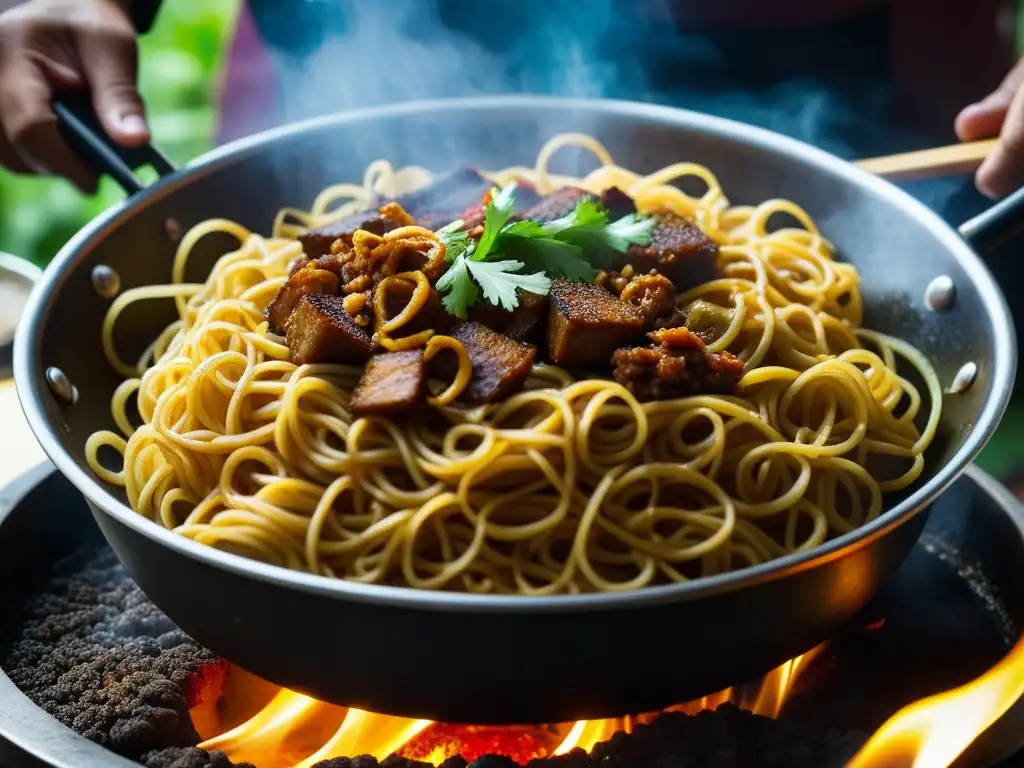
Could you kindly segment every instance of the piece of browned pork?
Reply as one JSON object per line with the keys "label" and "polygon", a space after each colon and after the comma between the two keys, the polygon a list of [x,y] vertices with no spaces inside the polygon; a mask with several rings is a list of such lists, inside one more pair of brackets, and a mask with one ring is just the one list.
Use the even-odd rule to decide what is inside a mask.
{"label": "piece of browned pork", "polygon": [[[406,337],[425,330],[432,330],[436,333],[445,333],[456,319],[445,310],[441,298],[435,288],[431,287],[427,301],[407,323],[389,334],[394,338]],[[386,321],[395,318],[408,306],[414,294],[415,286],[411,281],[402,280],[389,282],[385,297]],[[380,290],[379,284],[374,290],[376,304],[376,292]]]}
{"label": "piece of browned pork", "polygon": [[572,211],[581,199],[598,199],[607,211],[610,223],[636,211],[635,205],[630,197],[617,187],[612,187],[605,191],[598,197],[580,188],[568,187],[557,190],[545,197],[540,197],[528,186],[522,185],[517,193],[517,209],[523,212],[513,218],[526,219],[541,222],[548,222],[563,217]]}
{"label": "piece of browned pork", "polygon": [[338,277],[330,271],[322,268],[315,262],[309,262],[294,272],[279,290],[266,309],[265,315],[273,332],[281,334],[285,332],[290,316],[304,296],[311,294],[337,294],[339,288]]}
{"label": "piece of browned pork", "polygon": [[552,281],[550,292],[550,305],[547,335],[548,357],[559,365],[577,367],[606,364],[615,350],[639,337],[643,332],[645,317],[641,310],[618,299],[605,289],[590,283],[574,282],[559,278]]}
{"label": "piece of browned pork", "polygon": [[[421,226],[434,230],[462,217],[475,209],[491,187],[491,183],[473,168],[465,167],[439,177],[424,188],[399,197],[391,202],[396,202]],[[400,223],[374,212],[365,211],[352,214],[332,223],[309,230],[298,237],[308,258],[315,258],[330,252],[331,246],[338,238],[350,245],[352,234],[360,228],[381,235],[398,227]],[[386,201],[374,201],[373,208],[381,207]]]}
{"label": "piece of browned pork", "polygon": [[648,335],[654,344],[648,346],[617,350],[612,357],[614,379],[628,389],[640,401],[651,401],[705,394],[732,394],[743,373],[743,362],[728,352],[710,353],[701,339],[685,327],[656,330]]}
{"label": "piece of browned pork", "polygon": [[518,305],[511,311],[485,301],[478,302],[469,310],[469,319],[480,323],[515,340],[535,344],[541,342],[544,336],[549,304],[548,297],[517,288]]}
{"label": "piece of browned pork", "polygon": [[684,290],[716,278],[717,244],[693,223],[672,214],[659,214],[648,245],[631,245],[627,251],[626,258],[638,274],[646,274],[654,270],[670,279],[678,290]]}
{"label": "piece of browned pork", "polygon": [[375,352],[375,344],[371,338],[346,311],[342,297],[328,294],[308,294],[300,300],[287,325],[286,340],[292,362],[297,365],[317,363],[357,364],[367,361]]}
{"label": "piece of browned pork", "polygon": [[409,410],[424,403],[427,372],[423,349],[377,354],[368,360],[361,378],[353,394],[350,404],[350,410],[357,415],[385,414]]}
{"label": "piece of browned pork", "polygon": [[[462,343],[466,350],[473,370],[469,385],[460,397],[462,401],[473,404],[489,403],[503,400],[521,389],[529,375],[536,357],[536,350],[534,346],[517,341],[478,322],[468,321],[460,323],[451,331],[451,335]],[[449,380],[455,373],[455,368],[449,364],[445,366],[445,378]]]}

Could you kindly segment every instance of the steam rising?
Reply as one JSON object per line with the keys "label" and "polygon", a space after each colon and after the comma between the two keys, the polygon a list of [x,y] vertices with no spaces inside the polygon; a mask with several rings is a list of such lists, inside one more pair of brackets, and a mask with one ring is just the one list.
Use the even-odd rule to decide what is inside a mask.
{"label": "steam rising", "polygon": [[[282,77],[283,119],[288,122],[337,111],[410,100],[516,93],[545,93],[573,97],[607,97],[620,81],[637,82],[638,66],[610,60],[608,43],[613,19],[613,0],[483,3],[472,5],[474,19],[447,18],[436,0],[391,0],[387,2],[328,0],[333,12],[346,17],[345,32],[322,43],[317,50],[298,63],[286,64]],[[531,6],[536,12],[534,24],[528,16]]]}
{"label": "steam rising", "polygon": [[[738,47],[747,59],[758,60],[765,52],[727,39],[725,45],[684,33],[669,19],[681,6],[668,0],[501,0],[473,3],[443,0],[295,0],[318,5],[325,29],[310,29],[304,54],[277,60],[279,123],[289,123],[330,113],[413,100],[520,93],[593,98],[623,98],[692,109],[770,128],[849,158],[904,150],[936,141],[887,121],[890,94],[886,83],[869,78],[835,78],[827,73],[849,59],[850,51],[830,50],[828,40],[810,42],[821,59],[804,50],[805,67],[789,68],[796,76],[761,79],[756,85],[733,66]],[[345,149],[362,160],[384,156],[396,162],[421,163],[438,170],[467,163],[474,154],[491,155],[501,138],[480,130],[461,136],[420,128],[394,139],[362,135]],[[517,136],[516,144],[537,150],[544,139],[562,129],[591,130],[597,127],[578,122],[573,125],[538,125],[536,137]],[[913,191],[940,209],[952,190],[949,184],[930,184]],[[593,164],[560,154],[558,171],[583,173]],[[772,56],[787,58],[797,46],[773,47]]]}

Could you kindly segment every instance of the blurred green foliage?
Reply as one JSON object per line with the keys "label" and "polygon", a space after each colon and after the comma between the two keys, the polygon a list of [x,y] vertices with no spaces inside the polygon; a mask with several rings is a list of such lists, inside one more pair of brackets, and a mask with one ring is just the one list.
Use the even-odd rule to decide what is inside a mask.
{"label": "blurred green foliage", "polygon": [[[146,102],[155,143],[176,163],[184,163],[211,148],[216,124],[213,99],[237,8],[237,0],[165,0],[153,30],[140,40],[140,88]],[[57,180],[16,176],[0,171],[0,250],[21,256],[41,265],[47,263],[69,238],[89,220],[125,196],[116,184],[104,178],[98,193],[87,199],[68,183]]]}

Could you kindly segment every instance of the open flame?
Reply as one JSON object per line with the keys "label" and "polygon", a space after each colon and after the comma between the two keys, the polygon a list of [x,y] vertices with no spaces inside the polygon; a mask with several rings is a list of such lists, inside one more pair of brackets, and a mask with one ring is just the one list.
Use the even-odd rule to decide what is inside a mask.
{"label": "open flame", "polygon": [[[578,748],[588,751],[620,731],[631,732],[636,724],[650,722],[658,712],[629,717],[532,726],[482,726],[451,724],[390,716],[327,704],[288,689],[278,689],[261,709],[236,726],[226,728],[205,710],[195,724],[206,739],[200,746],[205,749],[222,751],[234,762],[252,762],[263,768],[307,768],[332,757],[369,754],[381,761],[393,753],[438,765],[458,753],[469,762],[485,754],[502,753],[523,764],[534,758],[565,754]],[[778,716],[801,671],[824,649],[823,645],[772,670],[755,688],[731,689],[671,708],[691,714],[730,703],[768,717]],[[232,698],[247,696],[245,673],[228,695]]]}
{"label": "open flame", "polygon": [[[577,748],[588,750],[621,731],[630,733],[637,724],[650,722],[659,712],[619,718],[541,725],[505,726],[461,725],[390,716],[327,704],[290,690],[273,687],[240,671],[232,676],[234,690],[224,692],[227,699],[246,700],[257,685],[263,687],[264,705],[254,713],[223,712],[218,716],[207,711],[193,713],[197,728],[205,739],[201,748],[225,752],[233,762],[252,762],[263,768],[307,768],[332,757],[369,754],[381,761],[393,754],[438,765],[457,753],[470,762],[485,754],[504,754],[523,765],[534,758],[565,754]],[[847,768],[948,768],[981,733],[1001,717],[1024,693],[1024,637],[1007,656],[985,675],[962,687],[910,704],[887,721],[868,741],[849,764]],[[756,685],[728,689],[669,709],[692,714],[728,703],[773,719],[780,714],[799,677],[825,646],[821,646],[774,669]]]}
{"label": "open flame", "polygon": [[1024,638],[1023,636],[1005,658],[982,676],[961,687],[917,701],[904,708],[882,725],[849,764],[847,768],[947,768],[967,749],[976,738],[1000,718],[1024,693]]}

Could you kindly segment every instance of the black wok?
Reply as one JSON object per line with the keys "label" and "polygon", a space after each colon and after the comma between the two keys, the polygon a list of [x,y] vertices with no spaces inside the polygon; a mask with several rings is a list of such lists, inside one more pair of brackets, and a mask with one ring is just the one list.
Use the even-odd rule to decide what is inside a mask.
{"label": "black wok", "polygon": [[[15,368],[22,404],[34,432],[55,464],[86,496],[103,533],[138,584],[176,623],[211,649],[276,683],[331,701],[390,713],[469,722],[551,721],[655,709],[749,679],[825,640],[871,598],[909,552],[925,523],[924,509],[960,474],[992,434],[1009,398],[1016,362],[1014,332],[1003,297],[975,252],[1017,230],[1024,190],[956,232],[902,191],[832,156],[795,141],[740,124],[647,104],[506,97],[408,104],[343,114],[276,130],[214,152],[129,198],[88,225],[55,258],[34,293],[16,339]],[[84,444],[92,430],[112,427],[109,402],[119,377],[104,363],[99,330],[110,301],[111,276],[94,281],[99,264],[116,270],[122,289],[169,280],[177,233],[206,218],[225,217],[266,232],[278,207],[308,205],[320,189],[335,181],[359,179],[365,164],[376,157],[442,170],[464,163],[490,168],[531,161],[544,139],[567,129],[592,132],[627,166],[645,172],[683,158],[699,161],[715,171],[733,203],[752,203],[778,196],[794,199],[818,220],[823,231],[862,273],[867,325],[909,340],[930,356],[946,389],[941,425],[921,481],[875,522],[817,549],[714,578],[627,593],[537,598],[467,595],[354,584],[268,566],[196,544],[132,513],[121,493],[95,479],[84,463]],[[118,347],[140,350],[174,315],[170,302],[123,317]],[[202,280],[217,254],[217,243],[206,243],[208,252],[192,262],[189,280]],[[128,165],[120,166],[119,177],[134,185]]]}

